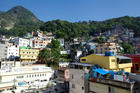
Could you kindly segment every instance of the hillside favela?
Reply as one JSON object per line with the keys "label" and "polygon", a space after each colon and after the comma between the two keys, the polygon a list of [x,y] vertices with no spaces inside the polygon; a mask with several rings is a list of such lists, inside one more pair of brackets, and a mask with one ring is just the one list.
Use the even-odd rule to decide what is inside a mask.
{"label": "hillside favela", "polygon": [[0,93],[140,93],[140,4],[140,0],[0,0]]}

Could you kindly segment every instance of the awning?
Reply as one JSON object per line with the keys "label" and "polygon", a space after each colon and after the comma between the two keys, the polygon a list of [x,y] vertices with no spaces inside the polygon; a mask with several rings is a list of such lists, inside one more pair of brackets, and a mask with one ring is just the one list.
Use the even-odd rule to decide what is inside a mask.
{"label": "awning", "polygon": [[110,72],[108,71],[103,69],[97,68],[99,69],[93,69],[93,71],[98,73],[102,75],[108,74]]}

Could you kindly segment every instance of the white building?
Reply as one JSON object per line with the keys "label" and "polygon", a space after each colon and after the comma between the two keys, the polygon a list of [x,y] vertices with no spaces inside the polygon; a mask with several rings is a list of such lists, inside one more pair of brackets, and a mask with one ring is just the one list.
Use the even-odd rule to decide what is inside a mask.
{"label": "white building", "polygon": [[30,45],[30,41],[27,39],[25,39],[17,37],[15,38],[11,41],[15,43],[13,44],[19,45],[19,48],[21,46],[25,46],[26,47]]}
{"label": "white building", "polygon": [[41,65],[25,66],[20,66],[20,64],[19,63],[21,62],[19,62],[15,63],[16,65],[9,70],[2,70],[1,68],[0,73],[0,90],[4,90],[9,88],[13,88],[13,86],[17,86],[15,87],[20,88],[18,87],[26,89],[33,88],[42,88],[47,86],[48,84],[48,83],[53,76],[54,72],[53,68],[52,70],[51,67],[46,67],[45,65]]}
{"label": "white building", "polygon": [[7,57],[7,51],[8,45],[8,41],[0,41],[0,60],[6,59]]}
{"label": "white building", "polygon": [[19,57],[19,46],[17,45],[9,45],[7,51],[7,59],[13,59],[17,57]]}

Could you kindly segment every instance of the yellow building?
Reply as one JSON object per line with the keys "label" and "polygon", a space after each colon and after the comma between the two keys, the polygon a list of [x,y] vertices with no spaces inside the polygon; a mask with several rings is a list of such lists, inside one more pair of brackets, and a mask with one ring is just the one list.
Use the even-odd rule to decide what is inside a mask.
{"label": "yellow building", "polygon": [[80,62],[83,63],[96,64],[106,69],[115,71],[124,70],[126,72],[131,72],[132,63],[131,58],[126,57],[122,56],[117,56],[119,55],[114,56],[110,56],[98,55],[93,54],[83,57],[80,58]]}
{"label": "yellow building", "polygon": [[33,49],[26,47],[20,47],[20,51],[19,56],[20,54],[20,59],[22,62],[29,61],[37,61],[38,56],[39,52],[39,49]]}

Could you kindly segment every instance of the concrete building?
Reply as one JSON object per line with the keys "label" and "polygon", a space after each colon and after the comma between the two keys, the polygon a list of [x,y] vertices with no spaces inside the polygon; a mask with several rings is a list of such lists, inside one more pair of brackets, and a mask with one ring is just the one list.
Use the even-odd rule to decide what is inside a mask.
{"label": "concrete building", "polygon": [[96,64],[106,69],[116,71],[122,70],[126,72],[131,72],[132,63],[131,58],[117,55],[115,57],[114,55],[112,56],[106,54],[104,55],[98,55],[93,54],[83,57],[80,58],[80,62],[84,63],[95,64]]}
{"label": "concrete building", "polygon": [[8,45],[8,41],[2,41],[4,40],[0,41],[0,60],[2,60],[7,58],[7,53]]}
{"label": "concrete building", "polygon": [[43,48],[47,47],[47,45],[52,41],[48,40],[39,38],[35,37],[34,36],[33,44],[33,48]]}
{"label": "concrete building", "polygon": [[14,44],[20,46],[18,47],[22,46],[25,46],[26,47],[30,45],[30,41],[27,39],[16,37],[10,41],[14,43]]}
{"label": "concrete building", "polygon": [[93,65],[89,64],[83,63],[70,63],[69,66],[69,68],[67,72],[69,73],[66,73],[65,71],[65,78],[69,79],[69,93],[88,93],[88,81],[89,80],[85,79],[85,74],[89,72],[89,68]]}
{"label": "concrete building", "polygon": [[7,51],[7,59],[13,59],[17,57],[19,57],[19,46],[17,45],[9,45]]}
{"label": "concrete building", "polygon": [[[47,67],[44,65],[37,65],[33,66],[35,65],[29,66],[21,66],[20,63],[19,61],[18,64],[16,63],[15,67],[10,68],[12,69],[6,70],[0,70],[0,89],[1,91],[4,90],[16,87],[16,90],[23,90],[31,88],[42,88],[47,86],[48,84],[48,83],[53,76],[54,72],[55,71],[50,68],[51,67]],[[17,92],[15,93],[19,93],[21,92]]]}
{"label": "concrete building", "polygon": [[[16,66],[15,62],[13,61],[0,61],[0,70],[5,70],[9,71],[12,67]],[[17,63],[18,65],[18,62]]]}
{"label": "concrete building", "polygon": [[39,52],[39,49],[34,49],[27,47],[20,47],[20,53],[19,51],[20,60],[23,62],[33,62],[37,61],[38,56]]}
{"label": "concrete building", "polygon": [[86,75],[89,81],[89,93],[139,93],[140,87],[138,83],[138,81],[137,83],[139,77],[135,77],[134,79],[134,77],[130,75],[130,73],[122,71],[111,71],[98,67],[100,66],[94,65],[91,69],[93,69]]}
{"label": "concrete building", "polygon": [[[70,93],[85,93],[85,86],[84,75],[84,71],[79,69],[69,69],[70,75],[69,85],[69,89]],[[78,73],[78,74],[77,75],[77,73]]]}
{"label": "concrete building", "polygon": [[97,54],[103,54],[107,51],[113,52],[113,53],[115,56],[117,52],[116,45],[115,43],[102,43],[98,44],[100,43],[95,43],[94,53]]}
{"label": "concrete building", "polygon": [[[138,93],[140,92],[136,90],[136,88],[134,88],[134,82],[126,82],[118,81],[107,79],[101,79],[97,78],[96,80],[90,80],[89,83],[89,93]],[[139,86],[137,86],[138,89]]]}
{"label": "concrete building", "polygon": [[51,42],[51,40],[55,38],[51,32],[47,32],[46,35],[45,35],[47,40]]}
{"label": "concrete building", "polygon": [[133,55],[129,54],[125,54],[124,56],[132,58],[132,65],[133,63],[132,70],[131,68],[132,73],[140,73],[140,54],[131,54]]}

